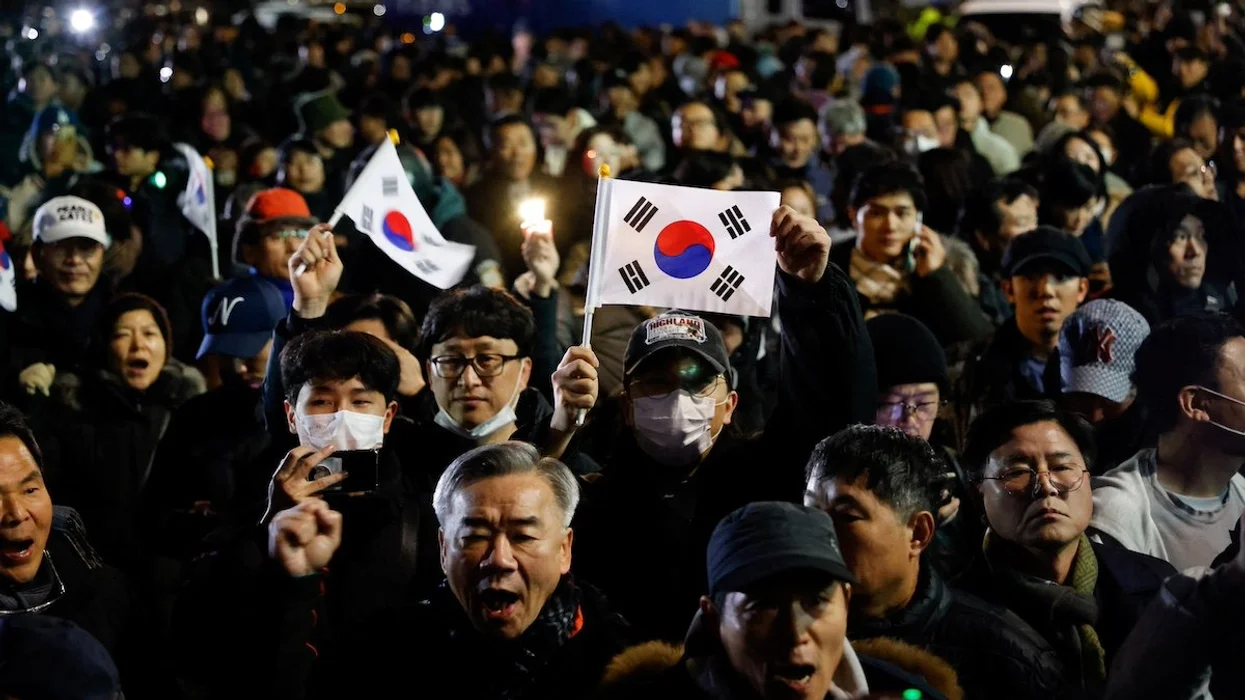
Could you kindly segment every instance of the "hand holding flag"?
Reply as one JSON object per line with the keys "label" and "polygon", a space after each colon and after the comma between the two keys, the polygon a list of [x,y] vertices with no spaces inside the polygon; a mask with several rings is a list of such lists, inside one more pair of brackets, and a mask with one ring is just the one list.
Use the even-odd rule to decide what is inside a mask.
{"label": "hand holding flag", "polygon": [[775,239],[775,249],[778,255],[778,266],[786,273],[810,283],[816,283],[821,279],[828,265],[831,240],[825,229],[813,218],[796,213],[790,206],[782,205],[773,213],[770,236]]}
{"label": "hand holding flag", "polygon": [[290,258],[287,263],[294,292],[294,308],[302,318],[317,318],[325,314],[331,296],[336,290],[342,276],[344,266],[336,250],[336,242],[329,224],[319,224],[312,228],[300,246]]}

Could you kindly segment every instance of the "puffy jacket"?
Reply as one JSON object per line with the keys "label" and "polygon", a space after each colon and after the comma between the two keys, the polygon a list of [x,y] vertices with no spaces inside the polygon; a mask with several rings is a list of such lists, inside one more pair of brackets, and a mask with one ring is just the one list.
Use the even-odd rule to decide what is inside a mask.
{"label": "puffy jacket", "polygon": [[17,385],[17,377],[22,370],[34,363],[51,363],[59,373],[83,372],[90,340],[108,304],[110,294],[103,279],[77,307],[71,307],[50,286],[39,281],[20,283],[17,288],[18,306],[15,312],[0,310],[0,358],[4,363],[0,368],[0,397],[21,406],[27,398]]}
{"label": "puffy jacket", "polygon": [[1063,666],[1058,654],[1042,636],[1009,610],[982,600],[972,594],[951,589],[931,567],[923,566],[917,592],[906,607],[885,619],[871,619],[855,616],[849,618],[848,637],[855,640],[883,637],[893,638],[925,649],[943,659],[955,669],[967,700],[996,698],[1004,691],[1009,698],[1043,700],[1055,697],[1069,697]]}

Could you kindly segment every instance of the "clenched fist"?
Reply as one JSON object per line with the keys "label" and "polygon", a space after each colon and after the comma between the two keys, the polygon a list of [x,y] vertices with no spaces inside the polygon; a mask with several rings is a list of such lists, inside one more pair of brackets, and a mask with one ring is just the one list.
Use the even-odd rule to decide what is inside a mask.
{"label": "clenched fist", "polygon": [[312,499],[277,514],[269,525],[268,547],[270,556],[280,564],[288,574],[295,577],[304,576],[315,573],[326,567],[341,544],[343,516],[329,507],[324,501]]}

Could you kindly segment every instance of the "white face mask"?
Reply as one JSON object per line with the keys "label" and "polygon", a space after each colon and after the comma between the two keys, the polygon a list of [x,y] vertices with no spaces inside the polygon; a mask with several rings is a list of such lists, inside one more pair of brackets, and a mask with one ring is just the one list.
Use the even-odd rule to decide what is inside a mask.
{"label": "white face mask", "polygon": [[712,433],[712,421],[717,404],[712,397],[698,397],[685,390],[681,389],[663,396],[633,398],[633,420],[638,444],[645,453],[662,463],[671,466],[682,466],[694,461],[711,448],[717,435]]}
{"label": "white face mask", "polygon": [[[1198,386],[1197,389],[1218,397],[1240,405],[1245,405],[1245,402],[1209,389],[1205,387]],[[1236,436],[1245,437],[1245,431],[1235,429],[1213,421],[1207,421],[1212,425],[1224,431]]]}
{"label": "white face mask", "polygon": [[367,450],[381,448],[384,437],[385,416],[343,410],[330,414],[307,415],[300,407],[296,411],[296,429],[301,445],[321,450],[331,445],[338,450]]}
{"label": "white face mask", "polygon": [[484,439],[517,420],[515,409],[521,392],[519,384],[516,380],[515,389],[509,402],[491,418],[469,429],[464,427],[454,418],[438,403],[438,412],[434,418],[435,424],[461,437],[477,441]]}

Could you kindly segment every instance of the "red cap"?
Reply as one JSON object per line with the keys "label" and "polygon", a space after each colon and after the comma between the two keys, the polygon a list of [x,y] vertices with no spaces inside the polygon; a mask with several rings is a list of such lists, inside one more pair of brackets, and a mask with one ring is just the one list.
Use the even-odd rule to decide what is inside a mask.
{"label": "red cap", "polygon": [[732,53],[722,50],[718,50],[711,55],[709,62],[709,66],[712,71],[717,72],[739,68],[742,65],[739,59]]}
{"label": "red cap", "polygon": [[305,199],[298,193],[288,188],[272,188],[256,193],[248,202],[244,216],[248,219],[261,224],[277,219],[288,218],[313,219]]}

